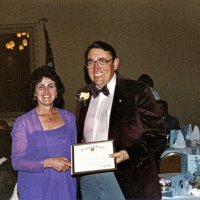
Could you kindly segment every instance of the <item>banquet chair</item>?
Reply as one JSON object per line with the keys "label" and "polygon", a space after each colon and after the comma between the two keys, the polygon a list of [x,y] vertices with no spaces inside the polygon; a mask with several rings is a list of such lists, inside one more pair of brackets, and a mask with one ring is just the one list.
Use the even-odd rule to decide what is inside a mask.
{"label": "banquet chair", "polygon": [[164,156],[163,156],[159,162],[159,172],[160,174],[169,173],[181,173],[181,154],[176,152],[171,152],[169,153]]}

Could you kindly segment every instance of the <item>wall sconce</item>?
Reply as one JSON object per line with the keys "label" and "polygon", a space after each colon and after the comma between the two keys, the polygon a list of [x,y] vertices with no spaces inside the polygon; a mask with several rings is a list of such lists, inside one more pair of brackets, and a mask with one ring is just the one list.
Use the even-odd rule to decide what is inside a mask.
{"label": "wall sconce", "polygon": [[19,46],[19,50],[23,50],[24,48],[24,47],[21,43]]}
{"label": "wall sconce", "polygon": [[17,32],[16,35],[17,39],[16,37],[15,42],[13,40],[6,43],[5,46],[7,49],[13,50],[13,48],[15,47],[15,43],[16,41],[16,46],[17,44],[19,50],[23,50],[25,46],[26,47],[28,46],[28,42],[29,34],[28,32]]}
{"label": "wall sconce", "polygon": [[15,34],[18,36],[16,37],[21,37],[23,35],[19,32]]}
{"label": "wall sconce", "polygon": [[9,41],[9,42],[5,44],[5,46],[7,49],[11,49],[12,50],[15,46],[15,45],[14,41]]}
{"label": "wall sconce", "polygon": [[10,43],[9,42],[5,44],[5,46],[7,49],[11,49]]}
{"label": "wall sconce", "polygon": [[23,45],[26,46],[28,45],[28,43],[27,39],[23,39],[22,42]]}
{"label": "wall sconce", "polygon": [[13,41],[8,42],[10,43],[11,48],[12,50],[15,46],[15,42]]}

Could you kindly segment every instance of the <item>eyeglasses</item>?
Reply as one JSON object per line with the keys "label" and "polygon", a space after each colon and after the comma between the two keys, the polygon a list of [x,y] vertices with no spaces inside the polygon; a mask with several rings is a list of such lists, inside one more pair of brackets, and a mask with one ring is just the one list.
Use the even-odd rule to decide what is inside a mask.
{"label": "eyeglasses", "polygon": [[110,63],[110,61],[114,59],[112,58],[109,60],[108,60],[104,58],[100,58],[96,61],[92,60],[87,60],[86,65],[87,69],[92,69],[94,66],[96,62],[100,68],[106,68],[109,61]]}

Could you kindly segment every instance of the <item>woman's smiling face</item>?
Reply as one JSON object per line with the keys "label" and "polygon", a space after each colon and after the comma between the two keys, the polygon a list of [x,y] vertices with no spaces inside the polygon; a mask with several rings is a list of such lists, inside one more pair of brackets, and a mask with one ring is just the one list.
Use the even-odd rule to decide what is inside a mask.
{"label": "woman's smiling face", "polygon": [[35,95],[37,98],[38,105],[53,105],[53,103],[55,99],[57,94],[57,90],[56,85],[54,81],[48,78],[44,77],[41,82],[39,82],[36,86],[35,91]]}

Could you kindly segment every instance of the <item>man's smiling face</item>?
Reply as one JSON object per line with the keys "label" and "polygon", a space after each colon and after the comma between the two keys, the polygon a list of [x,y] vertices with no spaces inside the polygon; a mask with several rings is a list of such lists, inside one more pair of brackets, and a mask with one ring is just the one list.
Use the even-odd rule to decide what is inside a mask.
{"label": "man's smiling face", "polygon": [[96,62],[94,62],[94,66],[92,68],[88,69],[88,73],[90,78],[94,84],[100,88],[101,88],[107,84],[112,78],[115,72],[118,68],[119,60],[120,59],[116,58],[113,60],[112,61],[112,56],[110,52],[109,51],[105,51],[101,49],[96,48],[93,48],[89,51],[88,55],[87,60],[92,61],[96,61],[102,59],[106,59],[104,60],[108,61],[106,67],[102,67]]}

